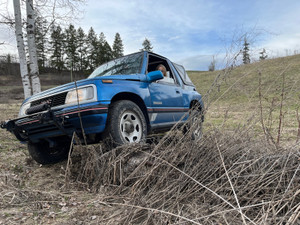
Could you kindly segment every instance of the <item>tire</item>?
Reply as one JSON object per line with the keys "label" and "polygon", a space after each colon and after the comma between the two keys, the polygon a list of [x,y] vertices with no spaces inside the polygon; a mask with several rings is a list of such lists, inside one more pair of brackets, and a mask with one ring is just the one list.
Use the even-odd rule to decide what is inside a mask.
{"label": "tire", "polygon": [[40,164],[46,165],[47,164],[53,164],[64,160],[68,158],[68,154],[70,149],[70,141],[60,142],[54,147],[50,147],[48,142],[46,141],[42,141],[38,143],[34,143],[28,142],[28,149],[29,153],[34,160]]}
{"label": "tire", "polygon": [[191,129],[193,129],[192,134],[192,140],[199,140],[201,139],[203,134],[202,131],[202,127],[203,121],[202,116],[202,112],[198,110],[192,110],[191,115],[190,114],[192,123]]}
{"label": "tire", "polygon": [[109,109],[108,118],[105,135],[106,139],[106,143],[111,145],[114,147],[125,144],[143,142],[146,140],[147,132],[147,126],[145,118],[143,113],[139,107],[133,102],[128,100],[119,100],[121,101],[114,102]]}
{"label": "tire", "polygon": [[189,114],[189,118],[187,122],[184,126],[183,129],[183,133],[186,135],[190,134],[192,136],[190,136],[192,140],[200,140],[202,137],[202,130],[203,116],[201,110],[198,109],[200,108],[192,107],[190,110]]}

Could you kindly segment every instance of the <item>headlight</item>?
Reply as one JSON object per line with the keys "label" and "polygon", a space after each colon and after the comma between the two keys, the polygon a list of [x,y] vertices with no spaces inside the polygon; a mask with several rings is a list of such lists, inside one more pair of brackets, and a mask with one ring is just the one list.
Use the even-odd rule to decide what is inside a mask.
{"label": "headlight", "polygon": [[83,88],[75,89],[71,91],[69,91],[66,97],[65,104],[68,104],[80,102],[88,100],[95,98],[94,97],[93,87],[85,87],[87,88]]}
{"label": "headlight", "polygon": [[25,116],[26,114],[26,110],[30,107],[30,103],[26,103],[22,105],[19,112],[19,117]]}

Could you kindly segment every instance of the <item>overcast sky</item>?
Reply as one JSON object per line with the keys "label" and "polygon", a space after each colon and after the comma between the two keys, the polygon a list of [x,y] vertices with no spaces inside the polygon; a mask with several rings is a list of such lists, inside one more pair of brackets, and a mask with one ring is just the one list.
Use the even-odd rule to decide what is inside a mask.
{"label": "overcast sky", "polygon": [[[162,0],[158,1],[144,0],[87,0],[86,4],[81,6],[83,12],[79,21],[74,22],[76,28],[80,26],[87,32],[91,26],[97,33],[104,32],[108,42],[112,45],[115,33],[119,32],[123,41],[125,55],[139,50],[144,39],[148,38],[154,47],[153,51],[169,58],[173,61],[183,64],[188,70],[207,70],[214,54],[219,59],[223,57],[232,40],[240,34],[246,33],[250,35],[254,58],[258,57],[257,52],[264,47],[270,56],[285,56],[288,51],[291,55],[295,50],[300,52],[300,0],[294,0],[195,0]],[[0,42],[4,41],[10,45],[0,47],[1,54],[15,46],[13,32],[0,26]],[[4,0],[0,0],[0,2],[7,2]]]}

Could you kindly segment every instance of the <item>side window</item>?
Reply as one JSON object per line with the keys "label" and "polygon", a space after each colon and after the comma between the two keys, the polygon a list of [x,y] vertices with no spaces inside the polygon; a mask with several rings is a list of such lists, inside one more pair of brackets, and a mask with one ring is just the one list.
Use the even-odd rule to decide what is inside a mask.
{"label": "side window", "polygon": [[191,81],[186,72],[183,66],[179,65],[175,63],[173,63],[173,64],[180,76],[184,83],[189,85],[193,85],[192,81]]}
{"label": "side window", "polygon": [[175,84],[177,83],[174,75],[173,74],[171,69],[167,61],[164,59],[154,55],[149,54],[148,64],[147,71],[148,72],[154,71],[159,69],[157,68],[162,65],[164,68],[165,66],[166,71],[163,79],[157,81],[158,83]]}

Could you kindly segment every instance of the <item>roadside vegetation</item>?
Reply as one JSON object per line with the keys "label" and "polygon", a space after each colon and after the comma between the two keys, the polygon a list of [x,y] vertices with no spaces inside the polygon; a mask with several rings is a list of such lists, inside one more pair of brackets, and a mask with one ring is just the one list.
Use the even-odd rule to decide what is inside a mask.
{"label": "roadside vegetation", "polygon": [[[0,129],[0,224],[46,224],[184,224],[300,224],[300,199],[299,178],[300,168],[299,137],[299,109],[300,55],[287,57],[267,60],[219,71],[203,72],[190,71],[189,73],[199,92],[203,94],[206,110],[203,135],[201,140],[194,140],[191,133],[202,125],[198,121],[188,121],[190,129],[185,135],[178,129],[171,130],[157,143],[140,144],[120,147],[106,153],[103,144],[85,146],[76,144],[68,160],[58,164],[47,166],[40,166],[29,157],[25,146],[20,143],[10,134]],[[8,99],[1,92],[0,121],[17,116],[20,100],[18,96],[17,85],[12,85],[9,80],[0,81],[6,83]],[[49,87],[55,83],[45,82]],[[44,77],[45,81],[50,75]]]}

